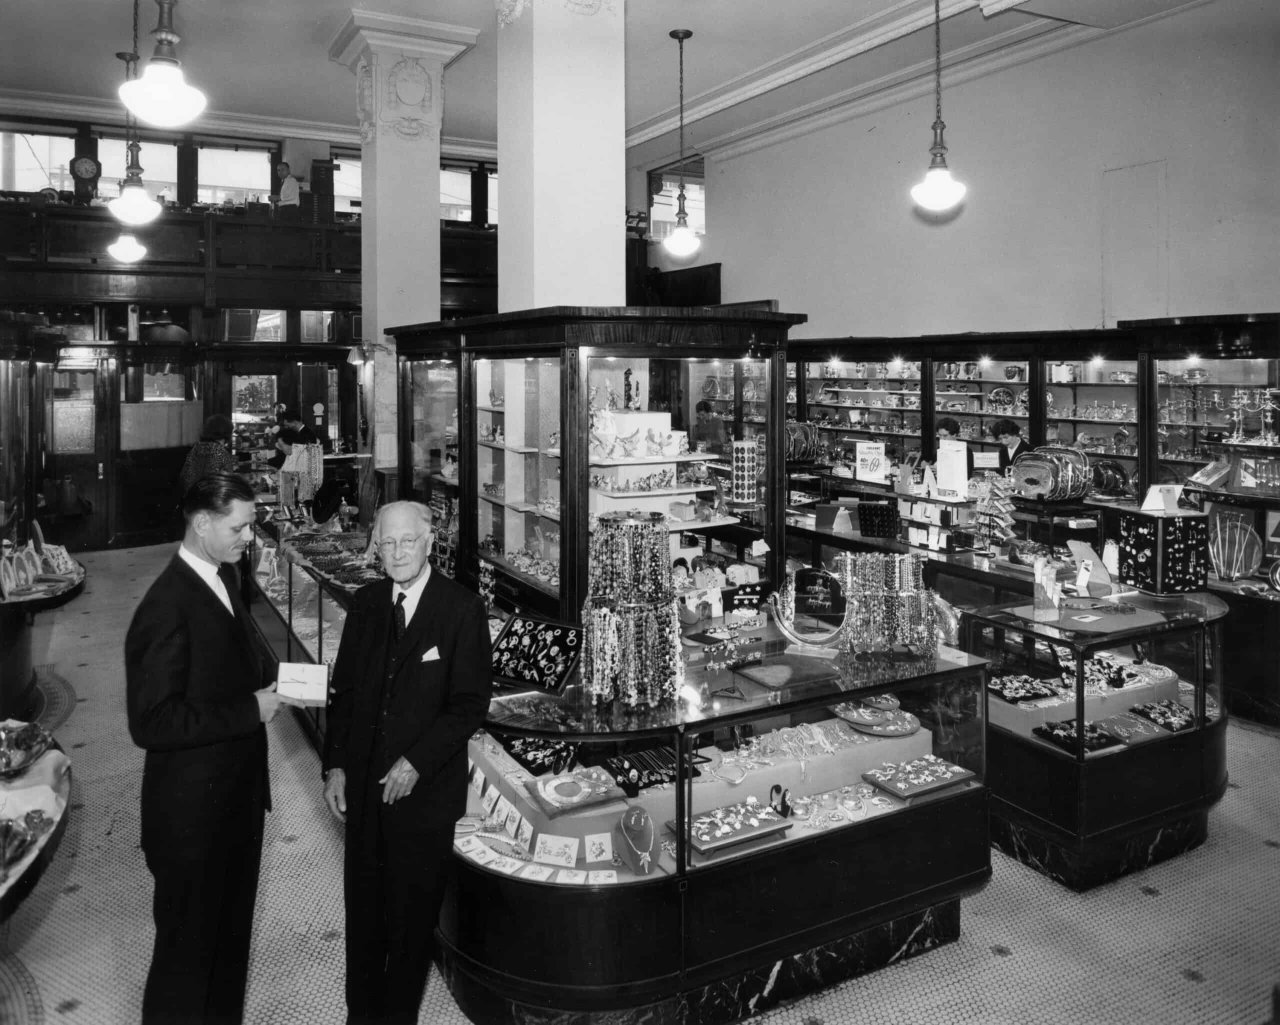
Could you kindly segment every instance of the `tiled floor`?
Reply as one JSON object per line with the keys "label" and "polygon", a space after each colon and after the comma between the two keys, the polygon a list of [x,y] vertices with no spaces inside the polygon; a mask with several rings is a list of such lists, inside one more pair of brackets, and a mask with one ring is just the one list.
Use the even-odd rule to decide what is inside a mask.
{"label": "tiled floor", "polygon": [[[964,902],[959,942],[761,1016],[775,1025],[865,1025],[1116,1023],[1259,1025],[1268,1019],[1269,988],[1280,979],[1280,736],[1233,723],[1229,733],[1230,790],[1211,816],[1209,841],[1194,852],[1080,896],[995,853],[994,878],[981,894]],[[121,655],[123,636],[133,608],[171,550],[153,548],[89,554],[83,558],[90,574],[85,593],[61,610],[37,618],[35,661],[50,666],[74,688],[77,704],[56,735],[74,760],[73,810],[67,832],[39,888],[0,931],[0,1024],[124,1025],[136,1021],[151,944],[150,883],[138,846],[138,798],[142,757],[126,735]],[[342,925],[340,833],[321,805],[317,758],[292,716],[284,713],[270,726],[275,812],[269,816],[246,1015],[250,1024],[342,1022]],[[419,1021],[433,1025],[463,1025],[466,1021],[433,973]]]}

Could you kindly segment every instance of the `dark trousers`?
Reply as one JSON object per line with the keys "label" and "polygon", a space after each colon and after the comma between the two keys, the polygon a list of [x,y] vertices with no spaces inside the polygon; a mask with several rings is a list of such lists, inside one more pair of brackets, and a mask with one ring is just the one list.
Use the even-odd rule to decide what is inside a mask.
{"label": "dark trousers", "polygon": [[255,835],[200,852],[147,851],[146,862],[155,880],[153,911],[156,929],[155,946],[144,992],[142,1025],[223,1025],[242,1022],[252,927],[262,845],[261,818]]}
{"label": "dark trousers", "polygon": [[381,786],[366,795],[362,814],[348,818],[345,877],[348,1025],[415,1025],[434,950],[434,931],[438,920],[453,838],[453,824],[425,830],[415,826],[410,834],[397,830],[396,814],[381,803]]}

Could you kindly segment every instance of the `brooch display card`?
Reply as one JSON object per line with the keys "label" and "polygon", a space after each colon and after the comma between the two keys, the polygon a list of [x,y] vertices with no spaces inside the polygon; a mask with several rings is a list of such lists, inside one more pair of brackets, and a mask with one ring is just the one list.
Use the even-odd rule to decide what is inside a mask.
{"label": "brooch display card", "polygon": [[456,850],[464,855],[469,856],[478,848],[483,848],[487,849],[483,843],[473,836],[464,836],[459,838],[455,839],[454,846]]}
{"label": "brooch display card", "polygon": [[[741,843],[784,832],[790,828],[791,821],[783,818],[767,805],[762,805],[753,797],[744,802],[715,809],[707,813],[694,816],[691,823],[691,844],[699,854],[709,854]],[[670,832],[676,833],[676,822],[668,820],[666,827]]]}
{"label": "brooch display card", "polygon": [[1132,712],[1143,717],[1170,732],[1179,732],[1192,728],[1195,724],[1194,712],[1179,702],[1168,699],[1141,704],[1131,707]]}
{"label": "brooch display card", "polygon": [[614,884],[618,882],[617,873],[613,870],[594,870],[587,873],[587,881],[588,885],[603,885]]}
{"label": "brooch display card", "polygon": [[944,788],[974,776],[974,772],[932,755],[926,755],[921,758],[901,763],[883,763],[881,767],[863,773],[862,778],[867,782],[897,797],[907,799]]}
{"label": "brooch display card", "polygon": [[554,874],[556,870],[548,866],[531,863],[526,863],[520,873],[521,877],[528,880],[543,882],[549,881]]}
{"label": "brooch display card", "polygon": [[531,851],[534,835],[534,828],[531,822],[527,819],[521,816],[517,828],[515,839],[523,848],[526,852]]}
{"label": "brooch display card", "polygon": [[511,875],[515,875],[525,863],[517,859],[503,855],[498,855],[485,867]]}
{"label": "brooch display card", "polygon": [[[1078,752],[1080,743],[1075,719],[1058,722],[1048,722],[1033,728],[1033,733],[1063,749],[1074,754]],[[1083,745],[1085,752],[1092,752],[1118,745],[1122,742],[1110,733],[1101,729],[1094,722],[1085,721],[1083,732]]]}
{"label": "brooch display card", "polygon": [[589,864],[603,862],[612,863],[613,857],[612,833],[605,832],[586,835],[584,839],[584,861]]}
{"label": "brooch display card", "polygon": [[587,871],[571,869],[561,869],[558,874],[556,881],[563,884],[578,885],[585,885],[587,882]]}
{"label": "brooch display card", "polygon": [[500,795],[491,813],[492,818],[496,821],[501,824],[501,828],[507,832],[506,825],[507,820],[515,810],[509,799],[504,795]]}
{"label": "brooch display card", "polygon": [[500,795],[496,787],[490,785],[481,796],[481,802],[487,817],[492,811],[498,802]]}
{"label": "brooch display card", "polygon": [[469,785],[471,789],[477,797],[481,797],[484,791],[486,783],[486,778],[483,772],[477,767],[473,766],[472,770],[469,776]]}
{"label": "brooch display card", "polygon": [[988,684],[988,690],[1008,702],[1016,703],[1058,696],[1058,690],[1047,682],[1024,674],[993,677]]}
{"label": "brooch display card", "polygon": [[513,615],[506,622],[492,647],[491,666],[495,684],[527,689],[531,685],[550,693],[560,694],[579,659],[582,641],[582,631],[574,625]]}
{"label": "brooch display card", "polygon": [[475,845],[471,847],[465,852],[465,856],[471,860],[483,866],[487,865],[499,856],[486,845],[477,841]]}
{"label": "brooch display card", "polygon": [[1135,740],[1140,740],[1163,735],[1165,730],[1150,720],[1131,713],[1123,713],[1096,721],[1098,728],[1114,736],[1125,745]]}
{"label": "brooch display card", "polygon": [[571,870],[576,863],[580,840],[576,837],[567,837],[543,833],[538,835],[533,854],[533,861],[550,865]]}

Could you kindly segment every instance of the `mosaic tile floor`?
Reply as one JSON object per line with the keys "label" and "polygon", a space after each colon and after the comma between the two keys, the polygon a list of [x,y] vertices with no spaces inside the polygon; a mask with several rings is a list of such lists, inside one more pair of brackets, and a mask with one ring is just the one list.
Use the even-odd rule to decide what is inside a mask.
{"label": "mosaic tile floor", "polygon": [[[993,881],[981,894],[964,902],[959,942],[760,1016],[768,1025],[901,1025],[1130,1023],[1260,1025],[1269,1019],[1269,991],[1280,977],[1280,735],[1234,723],[1229,732],[1230,790],[1211,816],[1209,841],[1194,852],[1084,894],[1074,894],[995,852]],[[132,610],[172,549],[150,548],[88,554],[86,593],[59,611],[37,617],[34,661],[61,676],[74,693],[74,709],[56,734],[74,760],[73,809],[67,832],[38,889],[0,930],[0,1024],[124,1025],[137,1019],[151,942],[150,883],[138,845],[138,800],[142,755],[128,740],[123,703],[122,643]],[[292,716],[284,713],[270,726],[272,783],[276,809],[268,819],[246,1012],[249,1025],[342,1022],[341,835],[321,805],[316,756]],[[465,1025],[466,1020],[433,972],[419,1021],[432,1025]]]}

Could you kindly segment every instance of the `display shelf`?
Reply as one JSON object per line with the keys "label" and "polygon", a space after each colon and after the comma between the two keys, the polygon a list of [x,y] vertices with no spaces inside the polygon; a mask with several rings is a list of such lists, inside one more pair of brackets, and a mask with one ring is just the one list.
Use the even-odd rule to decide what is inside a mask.
{"label": "display shelf", "polygon": [[506,413],[506,408],[502,406],[494,406],[481,404],[477,404],[476,408],[478,411],[494,413]]}
{"label": "display shelf", "polygon": [[708,485],[689,485],[669,488],[642,490],[612,490],[596,488],[591,488],[591,493],[601,497],[621,499],[627,499],[643,497],[652,497],[673,496],[714,492],[714,486]]}
{"label": "display shelf", "polygon": [[701,452],[689,452],[676,455],[641,456],[632,458],[604,459],[591,459],[587,465],[593,467],[617,467],[660,464],[665,463],[708,462],[710,453]]}

